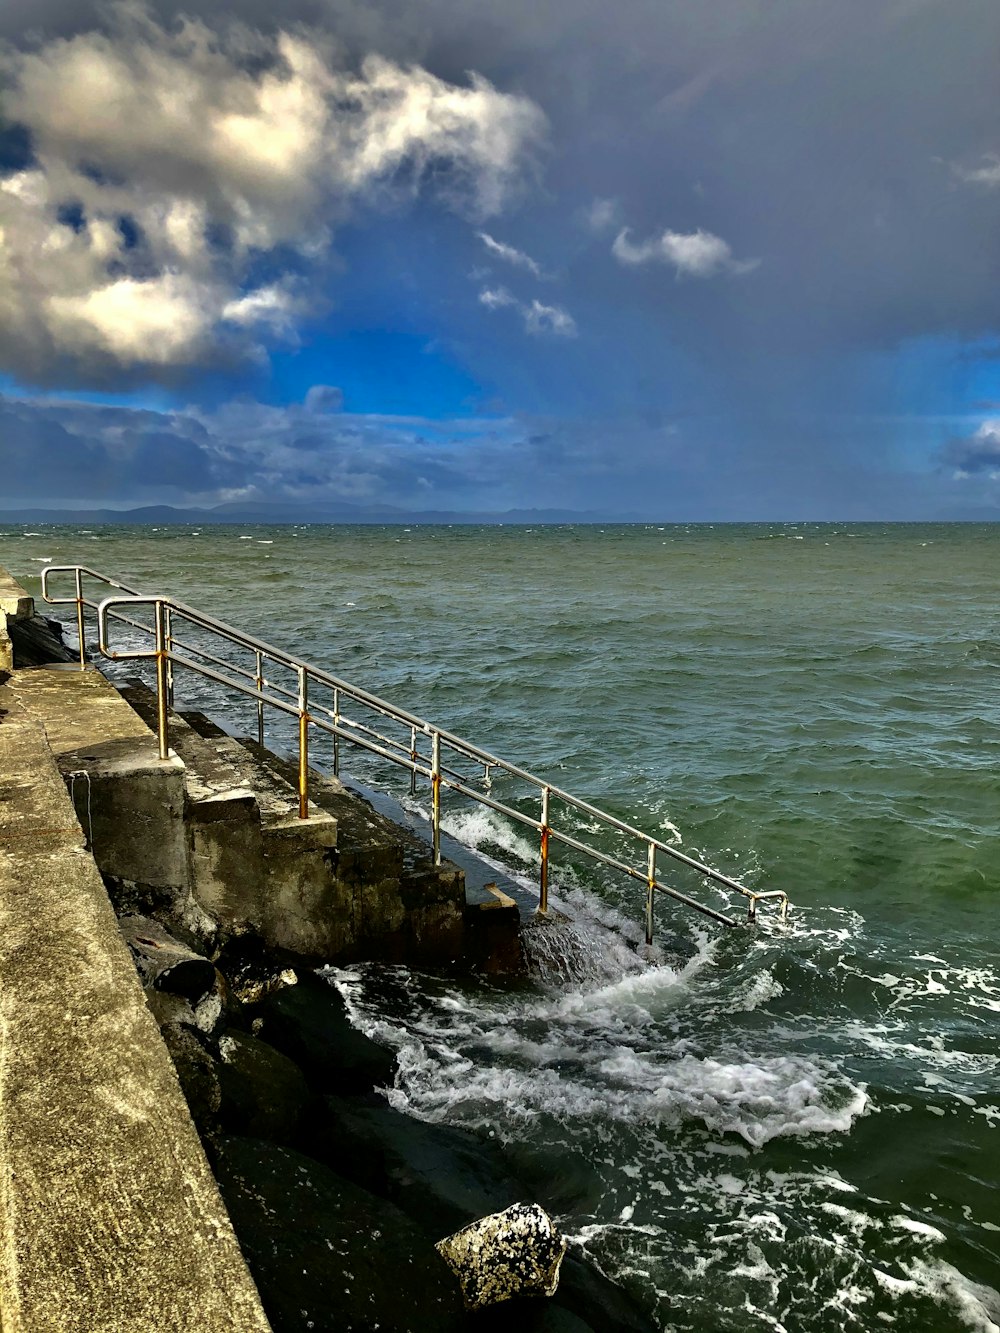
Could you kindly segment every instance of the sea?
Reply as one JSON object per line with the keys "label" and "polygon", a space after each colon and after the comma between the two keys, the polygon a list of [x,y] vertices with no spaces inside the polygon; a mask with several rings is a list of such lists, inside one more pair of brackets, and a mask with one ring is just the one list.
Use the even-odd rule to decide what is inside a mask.
{"label": "sea", "polygon": [[[1000,525],[746,524],[742,525],[3,527],[0,561],[37,593],[42,565],[76,563],[197,606],[496,753],[756,889],[785,890],[792,905],[785,923],[763,904],[757,926],[723,927],[661,896],[652,948],[643,943],[643,884],[555,851],[551,902],[569,919],[525,986],[503,988],[369,965],[332,972],[359,1026],[399,1050],[400,1072],[391,1103],[418,1118],[466,1126],[505,1144],[515,1169],[547,1199],[560,1227],[666,1331],[813,1333],[829,1330],[1000,1331]],[[534,834],[492,810],[445,795],[445,828],[530,893],[538,875]],[[179,697],[208,707],[233,731],[253,729],[246,703],[179,677]],[[342,764],[426,811],[426,795],[359,753]],[[681,877],[715,908],[744,915],[739,896]]]}

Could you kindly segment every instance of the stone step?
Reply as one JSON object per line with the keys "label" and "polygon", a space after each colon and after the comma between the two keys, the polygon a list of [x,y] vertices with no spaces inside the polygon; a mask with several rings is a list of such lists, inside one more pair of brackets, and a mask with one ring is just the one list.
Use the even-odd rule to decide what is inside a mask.
{"label": "stone step", "polygon": [[[389,961],[406,961],[418,957],[429,963],[449,963],[461,954],[465,901],[464,872],[449,860],[435,868],[428,844],[416,834],[387,818],[336,778],[310,768],[310,800],[336,820],[337,841],[329,856],[332,873],[350,901],[350,927],[354,941],[347,956],[384,958]],[[202,712],[184,711],[184,719],[204,737],[223,738],[240,747],[257,771],[265,770],[273,780],[290,786],[297,781],[297,765],[245,738],[232,739]]]}
{"label": "stone step", "polygon": [[[140,1333],[207,1327],[233,1333],[266,1333],[268,1327],[162,1042],[117,926],[114,913],[49,743],[50,734],[65,745],[64,719],[75,698],[83,728],[104,691],[79,670],[55,686],[38,671],[17,673],[3,686],[0,707],[0,1232],[0,1321],[5,1333],[79,1333],[124,1328]],[[90,771],[102,782],[99,759]]]}
{"label": "stone step", "polygon": [[[338,932],[324,933],[323,923],[330,917],[331,852],[338,840],[337,820],[314,803],[309,803],[307,819],[299,819],[298,791],[219,728],[196,728],[184,714],[171,712],[168,718],[168,742],[185,764],[185,807],[192,892],[201,906],[230,931],[257,930],[279,947],[327,956],[339,940]],[[139,680],[123,685],[120,692],[141,719],[155,727],[157,710],[155,693]]]}

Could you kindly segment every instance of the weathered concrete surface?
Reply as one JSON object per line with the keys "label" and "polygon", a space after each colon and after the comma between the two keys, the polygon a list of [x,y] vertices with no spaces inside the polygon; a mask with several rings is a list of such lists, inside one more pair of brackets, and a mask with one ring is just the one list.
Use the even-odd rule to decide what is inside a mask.
{"label": "weathered concrete surface", "polygon": [[[368,802],[348,790],[339,780],[310,769],[310,792],[317,805],[335,819],[338,831],[336,843],[327,856],[324,907],[330,925],[327,959],[374,959],[438,966],[452,964],[463,958],[465,892],[463,871],[447,860],[435,868],[428,844],[375,810]],[[249,741],[241,742],[251,761],[278,779],[291,777],[292,765]],[[277,906],[292,899],[290,884],[271,899]]]}
{"label": "weathered concrete surface", "polygon": [[19,619],[34,616],[34,600],[16,581],[7,570],[0,568],[0,614],[6,617]]}
{"label": "weathered concrete surface", "polygon": [[[306,819],[299,819],[297,790],[233,738],[211,725],[197,732],[182,715],[170,714],[169,741],[185,764],[185,816],[191,889],[199,904],[224,926],[239,931],[251,925],[270,945],[304,955],[328,959],[343,951],[343,895],[331,877],[330,850],[337,845],[337,819],[311,802]],[[138,682],[123,689],[124,697],[147,725],[155,722],[156,697]]]}
{"label": "weathered concrete surface", "polygon": [[269,1329],[134,969],[43,730],[7,699],[0,720],[0,1325],[5,1333],[185,1333],[200,1329],[264,1332]]}
{"label": "weathered concrete surface", "polygon": [[176,756],[161,762],[155,737],[99,670],[55,667],[17,671],[8,686],[30,717],[43,725],[49,745],[70,788],[76,810],[102,874],[112,880],[152,887],[176,907],[175,914],[196,929],[199,922],[189,900],[187,856],[183,826],[184,766]]}

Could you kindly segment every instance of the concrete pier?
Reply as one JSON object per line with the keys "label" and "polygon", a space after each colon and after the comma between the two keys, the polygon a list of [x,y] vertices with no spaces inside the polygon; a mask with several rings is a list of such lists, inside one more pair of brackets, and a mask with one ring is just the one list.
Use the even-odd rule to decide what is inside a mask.
{"label": "concrete pier", "polygon": [[[42,692],[61,674],[40,668],[11,673],[0,665],[0,1328],[5,1333],[190,1333],[194,1329],[267,1333],[268,1324],[143,990],[53,752],[53,743],[68,753],[73,741],[99,744],[101,738],[67,714],[63,737],[49,736],[24,703],[23,693]],[[0,590],[0,631],[7,629],[7,616],[31,619],[31,600],[6,580]],[[75,672],[77,689],[85,689],[83,673]],[[0,653],[12,637],[0,632]]]}
{"label": "concrete pier", "polygon": [[31,719],[10,687],[0,687],[0,1326],[5,1333],[188,1333],[195,1328],[260,1333],[269,1329],[154,1019],[147,1006],[131,959],[43,728]]}
{"label": "concrete pier", "polygon": [[[201,714],[169,714],[169,756],[163,760],[149,724],[156,705],[142,684],[120,690],[95,667],[80,668],[22,589],[0,569],[0,1333],[261,1333],[269,1328],[113,909],[155,916],[212,954],[246,935],[310,962],[373,959],[516,973],[523,962],[515,903],[483,893],[491,906],[466,902],[464,870],[447,861],[435,866],[427,843],[329,776],[311,773],[312,802],[300,820],[294,773],[274,754],[225,734]],[[64,658],[57,666],[33,666],[48,653]]]}

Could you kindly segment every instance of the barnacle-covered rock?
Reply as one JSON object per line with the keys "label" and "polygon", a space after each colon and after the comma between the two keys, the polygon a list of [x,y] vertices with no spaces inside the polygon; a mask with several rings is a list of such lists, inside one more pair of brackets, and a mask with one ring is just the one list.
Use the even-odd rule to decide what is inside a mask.
{"label": "barnacle-covered rock", "polygon": [[559,1268],[568,1243],[539,1204],[518,1203],[500,1212],[489,1215],[438,1242],[436,1248],[459,1279],[467,1309],[476,1310],[516,1297],[554,1295],[558,1284]]}

